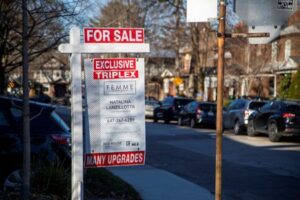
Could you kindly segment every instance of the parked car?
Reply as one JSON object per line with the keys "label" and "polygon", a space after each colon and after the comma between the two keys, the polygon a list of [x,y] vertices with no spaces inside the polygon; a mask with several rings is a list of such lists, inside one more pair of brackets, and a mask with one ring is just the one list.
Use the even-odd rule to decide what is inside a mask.
{"label": "parked car", "polygon": [[176,97],[168,96],[162,102],[161,106],[158,107],[154,109],[154,114],[153,121],[156,122],[161,119],[162,121],[163,119],[165,123],[169,123],[172,120],[177,120],[178,118],[179,110],[180,112],[181,108],[190,102],[194,100],[193,99],[180,97]]}
{"label": "parked car", "polygon": [[150,100],[146,99],[145,102],[145,114],[146,118],[153,118],[154,114],[154,109],[160,106],[160,105],[159,101],[157,101],[152,99]]}
{"label": "parked car", "polygon": [[249,116],[249,120],[248,124],[247,133],[250,136],[254,136],[258,134],[256,133],[261,133],[268,134],[270,141],[275,142],[280,141],[281,137],[286,136],[291,136],[295,135],[300,136],[300,105],[295,102],[279,101],[271,101],[265,105],[260,109]]}
{"label": "parked car", "polygon": [[224,108],[223,113],[223,125],[224,129],[233,129],[234,134],[241,134],[244,130],[246,133],[246,129],[248,122],[248,118],[252,112],[256,111],[257,110],[261,107],[266,104],[266,101],[255,100],[249,99],[237,99],[233,101],[232,101],[228,106]]}
{"label": "parked car", "polygon": [[182,108],[182,109],[179,114],[178,119],[178,125],[181,126],[187,124],[191,127],[193,128],[199,125],[203,126],[207,126],[211,127],[215,126],[216,118],[216,104],[214,103],[204,102],[192,101]]}
{"label": "parked car", "polygon": [[[70,144],[71,140],[70,129],[58,115],[54,112],[55,106],[37,102],[30,101],[30,133],[31,153],[32,161],[42,160],[44,162],[53,162],[57,161],[63,164],[66,168],[70,168],[71,160]],[[14,188],[20,185],[20,170],[22,167],[23,144],[22,133],[22,109],[23,104],[22,100],[15,98],[0,96],[0,164],[1,162],[0,171],[0,186],[3,188]]]}

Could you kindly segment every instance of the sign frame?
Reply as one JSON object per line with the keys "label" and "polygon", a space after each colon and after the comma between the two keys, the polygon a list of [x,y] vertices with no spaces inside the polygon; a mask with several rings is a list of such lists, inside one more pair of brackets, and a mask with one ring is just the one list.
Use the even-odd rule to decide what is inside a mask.
{"label": "sign frame", "polygon": [[102,44],[87,44],[81,43],[80,36],[80,29],[75,26],[70,29],[70,43],[62,44],[59,45],[58,50],[62,53],[67,53],[71,54],[70,59],[71,74],[72,78],[71,80],[72,102],[71,109],[72,123],[71,127],[72,135],[72,176],[72,185],[71,192],[72,190],[71,200],[83,200],[83,139],[82,100],[82,95],[81,58],[81,54],[86,53],[93,53],[91,54],[100,53],[146,53],[150,52],[150,45],[144,43],[132,44],[128,43]]}

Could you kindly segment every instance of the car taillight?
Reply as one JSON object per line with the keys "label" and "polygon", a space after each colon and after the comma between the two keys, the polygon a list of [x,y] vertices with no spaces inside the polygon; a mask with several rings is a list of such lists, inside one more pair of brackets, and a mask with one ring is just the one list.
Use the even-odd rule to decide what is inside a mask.
{"label": "car taillight", "polygon": [[249,110],[245,110],[244,113],[244,118],[247,119],[248,119],[249,115],[250,115],[250,111]]}
{"label": "car taillight", "polygon": [[295,116],[295,114],[291,113],[285,113],[281,116],[284,118],[294,118]]}
{"label": "car taillight", "polygon": [[70,145],[70,136],[66,135],[58,134],[52,134],[51,137],[57,144],[66,145]]}
{"label": "car taillight", "polygon": [[198,120],[200,118],[202,114],[202,110],[198,108],[196,111],[196,116]]}
{"label": "car taillight", "polygon": [[198,108],[196,111],[196,115],[197,114],[201,115],[202,114],[202,110]]}

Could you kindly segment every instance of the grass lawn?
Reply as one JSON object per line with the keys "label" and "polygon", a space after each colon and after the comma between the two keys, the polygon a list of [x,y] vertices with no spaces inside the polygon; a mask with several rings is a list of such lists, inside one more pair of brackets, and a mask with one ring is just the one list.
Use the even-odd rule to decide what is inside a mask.
{"label": "grass lawn", "polygon": [[119,178],[114,175],[110,172],[103,168],[98,168],[100,169],[94,168],[96,169],[87,169],[84,179],[85,193],[85,197],[89,198],[94,197],[108,198],[120,200],[141,200],[141,198],[139,194],[128,184]]}

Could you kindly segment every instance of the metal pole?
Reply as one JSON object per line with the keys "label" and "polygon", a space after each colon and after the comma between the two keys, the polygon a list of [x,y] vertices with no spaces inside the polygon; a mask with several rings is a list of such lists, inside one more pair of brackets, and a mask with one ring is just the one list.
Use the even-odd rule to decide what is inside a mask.
{"label": "metal pole", "polygon": [[218,56],[217,79],[217,113],[216,136],[216,155],[215,188],[215,200],[221,200],[222,178],[222,144],[223,122],[223,96],[224,74],[224,62],[225,40],[225,26],[226,6],[224,0],[220,0],[219,13],[219,17],[218,40]]}
{"label": "metal pole", "polygon": [[[83,200],[83,128],[82,105],[82,88],[81,65],[81,53],[72,53],[70,59],[70,64],[72,76],[72,80],[71,84],[72,90],[72,133],[72,200]],[[70,31],[70,44],[80,44],[80,29],[77,27],[73,27]]]}

